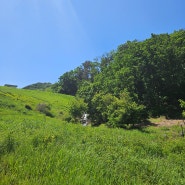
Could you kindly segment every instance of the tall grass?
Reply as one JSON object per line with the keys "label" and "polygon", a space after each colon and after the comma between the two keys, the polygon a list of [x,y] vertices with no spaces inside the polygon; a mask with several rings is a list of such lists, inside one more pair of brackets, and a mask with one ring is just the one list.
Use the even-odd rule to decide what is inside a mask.
{"label": "tall grass", "polygon": [[29,120],[18,122],[16,120],[8,123],[5,121],[0,123],[1,133],[0,141],[1,145],[1,173],[0,178],[2,184],[166,184],[185,184],[185,173],[184,169],[185,163],[185,152],[184,138],[175,136],[171,137],[177,130],[175,127],[168,133],[169,137],[163,136],[163,131],[155,128],[147,128],[145,133],[137,130],[127,131],[119,129],[108,129],[104,127],[94,128],[71,124],[48,118],[46,122]]}
{"label": "tall grass", "polygon": [[14,89],[15,88],[1,87],[0,85],[0,114],[3,115],[19,115],[23,114],[32,115],[40,114],[36,111],[38,107],[39,106],[37,105],[44,104],[51,108],[50,109],[50,114],[54,116],[54,117],[61,118],[61,119],[65,117],[68,111],[69,106],[70,102],[74,99],[74,97],[66,95],[59,94],[48,92],[32,90]]}
{"label": "tall grass", "polygon": [[[109,129],[103,126],[97,127],[84,127],[79,124],[71,124],[63,121],[57,117],[52,118],[33,112],[32,114],[8,115],[0,117],[0,184],[5,185],[15,184],[16,185],[61,185],[85,185],[134,184],[161,184],[165,185],[176,184],[181,185],[185,184],[185,139],[179,136],[180,128],[176,126],[170,128],[159,128],[151,127],[140,130]],[[9,111],[9,108],[4,108],[1,110]],[[29,100],[23,103],[29,104]],[[47,99],[53,101],[51,97]],[[16,105],[16,108],[20,106],[22,105]]]}

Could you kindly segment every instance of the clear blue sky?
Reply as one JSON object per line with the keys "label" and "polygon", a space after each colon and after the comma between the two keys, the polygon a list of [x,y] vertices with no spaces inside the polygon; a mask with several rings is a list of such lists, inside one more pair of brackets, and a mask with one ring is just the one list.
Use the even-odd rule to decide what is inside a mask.
{"label": "clear blue sky", "polygon": [[0,85],[4,85],[5,83],[18,85],[20,88],[37,82],[57,82],[59,77],[64,73],[77,67],[87,60],[93,60],[114,49],[119,45],[124,43],[129,40],[143,40],[150,37],[151,33],[159,34],[160,33],[172,33],[174,30],[185,29],[185,0],[0,0]]}

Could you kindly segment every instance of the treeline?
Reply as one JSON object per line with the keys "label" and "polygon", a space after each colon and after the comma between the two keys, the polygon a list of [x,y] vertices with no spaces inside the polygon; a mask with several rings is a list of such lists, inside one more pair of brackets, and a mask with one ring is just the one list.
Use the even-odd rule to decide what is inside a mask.
{"label": "treeline", "polygon": [[149,116],[155,116],[164,115],[168,118],[177,117],[181,114],[181,109],[179,103],[179,99],[185,100],[185,30],[180,30],[170,34],[159,34],[161,35],[152,34],[150,38],[143,41],[130,41],[118,47],[116,51],[113,51],[103,56],[97,61],[87,61],[75,69],[65,73],[60,77],[58,82],[52,86],[53,90],[56,92],[73,95],[84,99],[92,119],[94,124],[106,123],[111,126],[121,126],[126,123],[138,123],[140,122]]}
{"label": "treeline", "polygon": [[23,87],[23,89],[34,90],[43,90],[44,91],[50,88],[51,88],[52,84],[48,82],[44,83],[39,82],[37,83],[36,83]]}

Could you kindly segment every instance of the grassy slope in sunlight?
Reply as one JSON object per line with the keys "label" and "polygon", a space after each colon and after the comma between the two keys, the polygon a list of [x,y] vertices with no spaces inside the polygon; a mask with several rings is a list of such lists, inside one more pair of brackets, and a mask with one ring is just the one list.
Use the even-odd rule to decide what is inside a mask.
{"label": "grassy slope in sunlight", "polygon": [[[180,130],[178,126],[157,128],[151,127],[140,130],[109,129],[103,126],[97,127],[84,127],[79,124],[72,124],[64,122],[59,115],[67,114],[68,106],[73,97],[45,92],[14,89],[0,87],[0,115],[0,184],[5,185],[13,184],[32,185],[61,185],[72,185],[93,185],[116,184],[175,184],[181,185],[185,184],[185,172],[184,168],[185,164],[185,139],[179,136]],[[52,113],[56,116],[53,118],[47,117],[43,119],[44,116],[36,111],[35,108],[37,104],[44,103],[50,104]],[[32,111],[25,109],[25,105],[32,107]]]}
{"label": "grassy slope in sunlight", "polygon": [[[51,112],[56,118],[61,117],[67,113],[69,105],[73,98],[72,96],[65,95],[42,91],[31,90],[27,90],[12,88],[4,87],[0,87],[0,115],[4,117],[10,115],[18,116],[19,117],[27,115],[30,116],[43,116],[37,111],[36,110],[38,105],[41,104],[45,104],[49,106]],[[33,110],[29,110],[25,107],[28,106]]]}

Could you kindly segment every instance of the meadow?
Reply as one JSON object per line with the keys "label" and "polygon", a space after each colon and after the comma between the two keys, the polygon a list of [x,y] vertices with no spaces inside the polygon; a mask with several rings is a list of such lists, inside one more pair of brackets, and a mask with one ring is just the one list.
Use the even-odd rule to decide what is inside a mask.
{"label": "meadow", "polygon": [[[78,123],[74,124],[64,121],[64,119],[68,114],[69,105],[73,98],[72,96],[61,95],[48,92],[24,90],[0,87],[0,184],[5,185],[51,185],[85,185],[123,185],[132,184],[144,185],[146,184],[181,185],[185,184],[185,138],[180,136],[180,129],[179,125],[168,127],[156,127],[152,126],[138,129],[130,129],[108,128],[103,125],[96,127],[89,126],[85,127]],[[54,116],[47,116],[37,110],[37,105],[43,103],[49,106],[49,111]]]}

